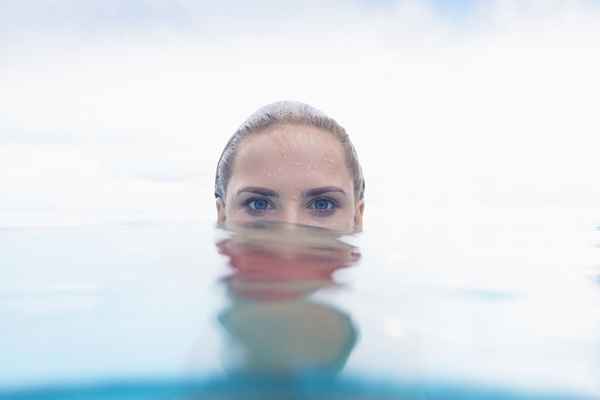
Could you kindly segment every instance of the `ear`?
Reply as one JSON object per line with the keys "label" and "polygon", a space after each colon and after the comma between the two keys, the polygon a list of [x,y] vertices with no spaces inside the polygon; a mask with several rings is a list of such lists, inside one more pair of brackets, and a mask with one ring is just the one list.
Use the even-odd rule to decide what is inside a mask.
{"label": "ear", "polygon": [[217,217],[217,223],[220,225],[224,224],[226,218],[225,211],[225,204],[222,198],[218,198],[216,199]]}
{"label": "ear", "polygon": [[362,230],[363,223],[364,205],[364,199],[362,199],[357,202],[355,209],[354,222],[354,231],[357,232],[361,232]]}

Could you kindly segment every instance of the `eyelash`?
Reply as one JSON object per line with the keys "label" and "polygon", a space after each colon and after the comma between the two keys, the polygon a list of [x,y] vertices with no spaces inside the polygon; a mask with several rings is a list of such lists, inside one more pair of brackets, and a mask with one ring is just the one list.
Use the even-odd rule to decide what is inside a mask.
{"label": "eyelash", "polygon": [[[334,213],[337,208],[339,208],[339,204],[336,200],[326,197],[321,197],[310,200],[306,205],[313,210],[311,211],[319,216],[328,216]],[[274,204],[268,199],[260,197],[254,197],[248,199],[244,201],[243,206],[249,214],[258,216],[264,214],[264,212],[275,208]],[[331,208],[321,209],[315,208],[310,206],[314,206],[317,201],[324,201],[322,200],[328,201]],[[250,205],[257,201],[264,201],[267,203],[267,207],[262,209],[258,209]]]}
{"label": "eyelash", "polygon": [[331,206],[331,208],[322,209],[312,208],[313,212],[320,216],[327,216],[333,214],[339,206],[338,202],[333,199],[326,197],[321,197],[313,199],[306,205],[313,205],[318,201],[324,201],[322,200],[328,201]]}
{"label": "eyelash", "polygon": [[[265,198],[259,197],[248,198],[243,204],[243,205],[247,212],[251,214],[252,215],[262,215],[266,210],[273,209],[275,208],[272,202],[269,200]],[[263,209],[257,209],[252,207],[251,204],[256,201],[265,201],[267,204],[267,208]]]}

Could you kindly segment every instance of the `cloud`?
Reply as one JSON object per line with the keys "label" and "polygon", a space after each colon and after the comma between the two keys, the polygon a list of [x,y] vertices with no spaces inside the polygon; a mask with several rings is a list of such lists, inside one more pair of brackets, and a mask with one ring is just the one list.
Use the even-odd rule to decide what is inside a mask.
{"label": "cloud", "polygon": [[417,2],[413,1],[391,1],[387,0],[371,1],[364,0],[349,2],[339,0],[291,2],[284,3],[273,0],[256,0],[252,1],[226,0],[219,2],[200,0],[157,1],[153,0],[133,0],[126,2],[115,0],[94,0],[83,2],[71,0],[47,1],[26,0],[19,2],[3,1],[3,11],[0,20],[4,32],[12,31],[29,32],[36,31],[65,32],[85,34],[118,30],[140,30],[145,31],[163,28],[187,31],[192,30],[203,31],[203,25],[210,25],[215,21],[232,23],[220,31],[228,30],[233,33],[241,26],[257,28],[261,25],[265,28],[276,28],[279,22],[287,22],[299,19],[335,19],[336,15],[379,10],[386,11],[407,4],[439,13],[457,13],[468,12],[470,1],[443,2],[438,0]]}
{"label": "cloud", "polygon": [[[247,115],[262,104],[281,99],[296,99],[315,104],[342,122],[351,133],[366,169],[369,201],[385,214],[399,203],[442,206],[456,204],[502,207],[596,207],[600,188],[598,182],[596,95],[600,90],[597,74],[600,64],[596,46],[600,37],[600,14],[596,1],[525,1],[463,2],[453,10],[436,2],[402,1],[360,2],[320,2],[284,3],[264,0],[254,4],[180,1],[175,4],[157,1],[121,2],[9,2],[1,18],[4,57],[0,63],[0,149],[11,156],[0,158],[1,176],[11,193],[11,210],[23,200],[60,204],[47,190],[51,182],[71,193],[87,190],[85,200],[66,202],[67,206],[93,210],[133,210],[147,193],[162,193],[164,200],[153,205],[168,214],[182,193],[200,197],[212,211],[211,176],[219,153],[228,136]],[[103,201],[112,181],[124,193],[122,200]],[[54,168],[68,148],[70,168]],[[94,171],[81,180],[77,171],[94,164]],[[133,185],[139,192],[125,191],[127,179],[145,184]],[[192,213],[196,203],[190,201],[179,211]],[[405,193],[388,193],[400,182]],[[8,211],[7,200],[0,200],[0,207]]]}

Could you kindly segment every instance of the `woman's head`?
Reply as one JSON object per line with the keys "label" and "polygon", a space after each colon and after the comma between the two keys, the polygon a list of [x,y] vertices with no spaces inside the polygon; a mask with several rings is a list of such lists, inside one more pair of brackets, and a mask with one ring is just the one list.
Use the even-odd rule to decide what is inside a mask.
{"label": "woman's head", "polygon": [[360,230],[362,226],[362,215],[364,207],[364,180],[355,150],[345,130],[334,120],[308,105],[296,102],[278,102],[261,108],[244,122],[228,142],[218,162],[215,187],[219,223],[246,223],[258,220],[279,221],[315,226],[344,231]]}

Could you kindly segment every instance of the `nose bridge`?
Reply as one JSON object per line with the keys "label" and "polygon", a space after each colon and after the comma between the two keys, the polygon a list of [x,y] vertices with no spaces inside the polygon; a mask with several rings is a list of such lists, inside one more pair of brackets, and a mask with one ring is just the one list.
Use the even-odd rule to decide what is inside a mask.
{"label": "nose bridge", "polygon": [[302,217],[301,216],[298,210],[298,207],[296,207],[295,202],[289,202],[285,207],[284,211],[281,216],[282,217],[281,221],[284,222],[292,224],[297,224],[301,223],[300,218]]}

